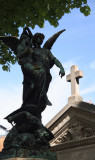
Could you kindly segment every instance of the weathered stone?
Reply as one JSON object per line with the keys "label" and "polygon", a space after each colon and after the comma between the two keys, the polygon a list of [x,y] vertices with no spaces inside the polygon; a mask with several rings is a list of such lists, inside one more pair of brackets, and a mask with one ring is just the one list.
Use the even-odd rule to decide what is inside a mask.
{"label": "weathered stone", "polygon": [[90,146],[75,148],[66,150],[58,151],[57,154],[57,160],[94,160],[95,158],[95,145],[90,145]]}
{"label": "weathered stone", "polygon": [[78,71],[78,66],[74,65],[71,67],[71,74],[67,75],[66,78],[68,82],[71,82],[71,95],[68,100],[69,103],[73,103],[82,101],[83,99],[79,94],[79,78],[82,78],[83,76],[83,72],[82,71]]}
{"label": "weathered stone", "polygon": [[95,105],[84,102],[82,102],[82,98],[79,94],[79,78],[81,78],[83,74],[81,71],[78,71],[78,67],[76,66],[72,66],[71,69],[71,74],[67,76],[67,80],[72,82],[71,83],[72,94],[69,98],[68,103],[52,120],[46,125],[49,130],[53,133],[55,137],[54,139],[50,141],[50,143],[52,147],[52,151],[57,153],[57,160],[94,160],[95,158]]}
{"label": "weathered stone", "polygon": [[95,154],[95,105],[84,102],[79,102],[75,103],[70,103],[63,108],[47,125],[48,128],[53,132],[55,137],[50,143],[52,147],[52,151],[57,153],[57,160],[94,160]]}
{"label": "weathered stone", "polygon": [[49,160],[47,159],[35,158],[12,158],[8,159],[4,159],[7,160]]}
{"label": "weathered stone", "polygon": [[79,102],[83,100],[83,98],[79,95],[73,94],[75,95],[70,96],[68,99],[68,103],[74,103]]}

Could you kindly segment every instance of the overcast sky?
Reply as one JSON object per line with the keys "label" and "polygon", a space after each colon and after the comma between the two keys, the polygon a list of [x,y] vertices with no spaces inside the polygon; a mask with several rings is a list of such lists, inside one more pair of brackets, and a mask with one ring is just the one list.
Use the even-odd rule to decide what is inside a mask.
{"label": "overcast sky", "polygon": [[[95,103],[95,1],[93,0],[89,0],[89,4],[91,8],[91,15],[86,17],[77,9],[72,10],[71,14],[67,14],[59,21],[59,25],[56,29],[47,22],[45,22],[45,25],[43,29],[42,29],[37,26],[36,26],[34,30],[31,30],[34,35],[37,32],[43,33],[45,34],[45,38],[44,42],[55,33],[63,29],[67,30],[63,33],[62,33],[53,46],[51,52],[52,50],[53,55],[62,63],[65,69],[66,75],[70,73],[70,67],[73,65],[78,65],[79,69],[83,71],[84,72],[84,76],[80,81],[80,94],[83,98],[83,101],[90,102],[90,99],[94,105]],[[22,101],[22,85],[23,77],[20,66],[17,64],[13,65],[11,65],[11,71],[9,72],[2,71],[2,67],[0,65],[0,125],[3,125],[8,128],[10,127],[10,124],[5,120],[3,118],[8,115],[8,114],[21,107]],[[51,71],[52,75],[52,80],[51,84],[49,88],[48,96],[53,105],[51,106],[47,106],[46,110],[43,112],[42,117],[43,124],[47,123],[68,103],[68,98],[71,94],[71,86],[70,82],[66,82],[66,78],[65,76],[61,79],[59,76],[59,69],[55,66],[54,66]],[[20,33],[22,32],[22,28],[20,28]]]}

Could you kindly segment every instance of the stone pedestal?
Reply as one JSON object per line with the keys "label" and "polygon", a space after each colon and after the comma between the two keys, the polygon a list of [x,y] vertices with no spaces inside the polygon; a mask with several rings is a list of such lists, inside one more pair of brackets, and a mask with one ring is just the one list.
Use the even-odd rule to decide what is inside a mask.
{"label": "stone pedestal", "polygon": [[52,149],[53,151],[57,153],[57,160],[95,160],[95,136],[91,136],[93,137],[89,137],[78,140],[70,141],[62,143],[58,145],[53,146]]}
{"label": "stone pedestal", "polygon": [[94,160],[95,158],[95,145],[89,145],[91,146],[82,147],[71,149],[60,151],[57,152],[57,160]]}
{"label": "stone pedestal", "polygon": [[0,152],[0,160],[57,160],[56,154],[54,153],[49,149],[46,150],[45,146],[42,146],[44,147],[38,150],[34,149],[34,150],[32,149],[28,150],[30,149],[25,149],[21,148],[23,149],[18,149],[18,150],[15,148],[13,148],[9,150],[4,150],[4,148],[2,152]]}
{"label": "stone pedestal", "polygon": [[48,160],[48,159],[36,158],[11,158],[7,159],[4,160]]}
{"label": "stone pedestal", "polygon": [[78,102],[83,101],[83,98],[79,95],[75,94],[73,95],[68,98],[68,103],[70,104]]}

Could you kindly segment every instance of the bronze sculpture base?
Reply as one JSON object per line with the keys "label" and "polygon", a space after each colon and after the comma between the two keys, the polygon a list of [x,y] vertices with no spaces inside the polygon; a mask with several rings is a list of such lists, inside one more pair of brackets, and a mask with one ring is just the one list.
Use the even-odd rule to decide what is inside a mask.
{"label": "bronze sculpture base", "polygon": [[5,159],[6,160],[48,160],[48,159],[36,158],[20,158],[19,157],[15,158]]}

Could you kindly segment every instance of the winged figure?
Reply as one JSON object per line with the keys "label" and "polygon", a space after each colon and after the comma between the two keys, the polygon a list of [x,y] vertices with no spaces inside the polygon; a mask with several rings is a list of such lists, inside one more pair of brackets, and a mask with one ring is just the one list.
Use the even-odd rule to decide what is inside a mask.
{"label": "winged figure", "polygon": [[27,110],[40,118],[41,118],[41,114],[46,107],[48,105],[52,105],[47,96],[49,85],[52,79],[52,77],[50,73],[50,69],[52,68],[54,64],[58,67],[60,68],[60,70],[59,74],[61,77],[61,78],[66,74],[62,65],[58,60],[58,59],[54,57],[50,50],[51,50],[52,47],[54,43],[60,34],[66,30],[62,30],[58,32],[48,39],[42,48],[41,47],[42,44],[45,36],[43,34],[39,33],[37,33],[33,35],[28,27],[26,27],[25,26],[19,40],[18,38],[11,36],[0,36],[0,41],[1,39],[3,43],[7,45],[13,50],[15,55],[17,55],[19,65],[21,65],[21,67],[23,74],[23,103],[20,109],[14,112],[5,118],[7,118],[23,110]]}

